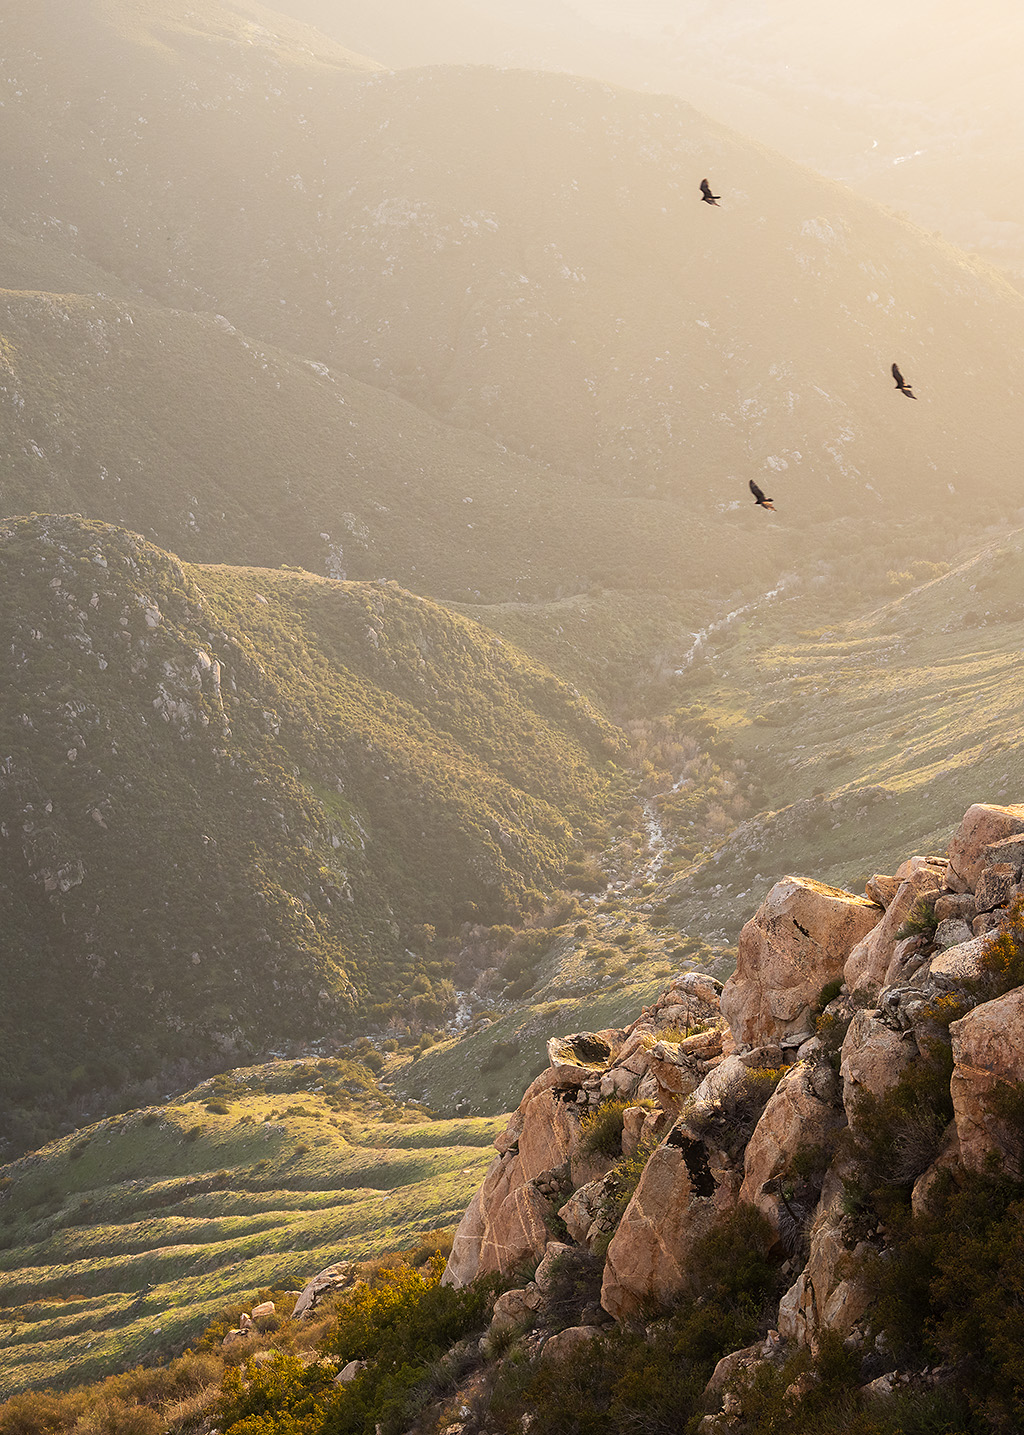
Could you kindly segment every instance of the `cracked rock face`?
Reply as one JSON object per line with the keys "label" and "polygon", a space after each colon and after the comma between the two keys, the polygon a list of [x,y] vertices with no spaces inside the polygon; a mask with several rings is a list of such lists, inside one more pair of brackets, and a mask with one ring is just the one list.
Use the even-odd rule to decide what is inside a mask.
{"label": "cracked rock face", "polygon": [[1009,1095],[1024,1078],[1024,987],[978,1006],[950,1027],[954,1064],[950,1086],[961,1162],[970,1169],[983,1172],[993,1155],[1019,1179],[1023,1163],[1020,1139],[1010,1123],[999,1115],[1000,1095]]}
{"label": "cracked rock face", "polygon": [[926,900],[930,894],[938,898],[943,869],[916,858],[910,860],[922,864],[909,871],[910,863],[905,863],[896,877],[902,879],[886,906],[885,913],[868,934],[853,947],[844,965],[844,980],[851,991],[864,991],[874,998],[882,986],[897,944],[897,933],[919,901]]}
{"label": "cracked rock face", "polygon": [[852,949],[874,928],[884,913],[873,901],[811,880],[789,876],[775,884],[753,918],[745,924],[740,935],[736,970],[723,989],[721,1007],[737,1044],[755,1047],[777,1042],[808,1027],[811,1010],[825,984],[842,977],[844,965]]}
{"label": "cracked rock face", "polygon": [[694,1242],[711,1228],[717,1212],[713,1198],[698,1196],[688,1167],[687,1152],[681,1147],[663,1143],[651,1156],[608,1249],[601,1295],[602,1307],[617,1320],[627,1319],[637,1314],[648,1300],[669,1306],[692,1282],[688,1258]]}
{"label": "cracked rock face", "polygon": [[976,804],[968,809],[949,845],[948,852],[950,866],[955,874],[973,891],[985,867],[989,865],[991,858],[986,852],[986,847],[1024,833],[1024,805],[998,806],[986,804]]}

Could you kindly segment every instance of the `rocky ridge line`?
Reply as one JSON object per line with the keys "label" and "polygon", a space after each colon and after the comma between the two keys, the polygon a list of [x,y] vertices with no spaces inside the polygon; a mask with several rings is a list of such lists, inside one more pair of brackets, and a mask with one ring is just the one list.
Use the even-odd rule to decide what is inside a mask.
{"label": "rocky ridge line", "polygon": [[[872,1348],[864,1258],[885,1248],[885,1230],[864,1231],[847,1214],[844,1181],[851,1175],[850,1143],[840,1140],[905,1074],[944,1043],[951,1053],[953,1122],[926,1154],[903,1152],[914,1212],[924,1211],[939,1174],[1000,1168],[1019,1175],[1022,1157],[1018,1139],[1000,1114],[997,1091],[1024,1076],[1024,986],[1002,991],[987,959],[991,936],[1015,919],[1014,903],[1024,895],[1024,807],[977,804],[966,812],[943,857],[911,855],[893,875],[875,874],[862,897],[791,875],[776,884],[740,935],[737,969],[724,986],[701,972],[682,973],[629,1027],[551,1039],[549,1068],[532,1083],[496,1144],[498,1153],[460,1224],[443,1280],[459,1287],[484,1274],[536,1267],[535,1279],[498,1297],[490,1331],[534,1324],[531,1340],[542,1353],[563,1355],[589,1343],[612,1321],[631,1324],[693,1291],[692,1251],[709,1230],[743,1203],[758,1208],[775,1234],[780,1271],[791,1279],[766,1341],[724,1357],[708,1388],[722,1409],[704,1420],[708,1432],[732,1428],[739,1413],[735,1377],[802,1347],[816,1350],[825,1331],[866,1352]],[[554,1261],[575,1246],[605,1254],[600,1304],[583,1312],[579,1326],[545,1332],[545,1307]],[[635,1189],[619,1214],[617,1157],[593,1151],[588,1118],[612,1100],[621,1108],[621,1155],[644,1161]],[[560,1221],[567,1238],[551,1239]]]}

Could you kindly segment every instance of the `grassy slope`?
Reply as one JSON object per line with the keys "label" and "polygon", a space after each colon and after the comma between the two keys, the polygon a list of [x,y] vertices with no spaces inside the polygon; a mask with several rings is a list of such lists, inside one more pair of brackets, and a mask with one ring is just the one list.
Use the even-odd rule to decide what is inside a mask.
{"label": "grassy slope", "polygon": [[347,1111],[331,1100],[332,1066],[309,1061],[278,1063],[231,1073],[226,1115],[206,1109],[215,1088],[225,1090],[224,1080],[205,1084],[172,1103],[99,1122],[4,1169],[9,1182],[0,1198],[0,1388],[6,1394],[39,1384],[75,1384],[140,1361],[155,1362],[194,1340],[215,1312],[235,1299],[248,1300],[260,1287],[295,1288],[328,1264],[410,1244],[420,1232],[455,1223],[493,1155],[490,1145],[501,1119],[474,1119],[424,1123],[409,1112],[398,1123],[375,1116],[364,1098]]}
{"label": "grassy slope", "polygon": [[[621,976],[603,981],[603,993],[546,999],[543,992],[529,998],[484,1029],[462,1038],[443,1041],[407,1065],[400,1063],[395,1072],[396,1091],[436,1105],[441,1111],[451,1111],[464,1101],[472,1112],[516,1107],[530,1081],[548,1066],[547,1041],[553,1036],[576,1030],[586,1031],[617,1027],[635,1019],[644,1003],[652,1001],[665,986],[665,978],[674,968],[666,961],[656,961],[664,953],[646,950],[641,975]],[[567,984],[562,976],[551,985],[562,991]]]}
{"label": "grassy slope", "polygon": [[716,857],[666,892],[678,920],[732,936],[761,899],[765,886],[791,870],[859,890],[868,874],[864,863],[893,864],[910,850],[943,851],[955,824],[972,801],[1020,800],[1019,695],[1023,673],[1019,643],[1024,552],[1021,530],[1010,530],[947,574],[875,606],[864,616],[822,627],[803,628],[814,607],[802,599],[782,604],[723,634],[703,671],[695,672],[707,711],[733,739],[737,751],[755,765],[768,795],[768,813],[739,828]]}
{"label": "grassy slope", "polygon": [[501,920],[556,878],[575,827],[589,823],[607,801],[606,762],[621,740],[584,700],[491,633],[395,586],[345,584],[282,570],[190,568],[124,531],[75,519],[40,518],[11,522],[0,531],[3,773],[0,791],[5,852],[3,1075],[8,1098],[29,1107],[46,1091],[82,1089],[125,1073],[148,1075],[163,1059],[252,1049],[250,1043],[325,1032],[350,1017],[418,1007],[437,1018],[445,989],[424,923],[443,930],[465,919]]}

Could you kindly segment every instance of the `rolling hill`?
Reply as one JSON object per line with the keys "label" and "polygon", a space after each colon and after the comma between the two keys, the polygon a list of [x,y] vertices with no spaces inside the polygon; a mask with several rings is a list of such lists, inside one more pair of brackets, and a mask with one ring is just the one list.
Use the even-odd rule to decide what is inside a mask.
{"label": "rolling hill", "polygon": [[[567,472],[586,480],[588,491],[656,502],[663,525],[692,524],[695,540],[678,548],[678,569],[693,565],[696,588],[715,577],[701,550],[713,543],[734,572],[746,569],[746,555],[728,546],[764,515],[735,516],[751,474],[776,488],[786,534],[760,523],[775,564],[829,552],[832,521],[874,525],[879,543],[914,509],[913,527],[970,524],[984,498],[1014,509],[1024,495],[1015,476],[1024,300],[995,274],[911,226],[732,133],[673,98],[644,96],[571,77],[453,67],[386,73],[354,60],[309,29],[279,35],[240,6],[187,25],[173,5],[141,2],[87,10],[90,45],[50,23],[48,7],[17,3],[0,28],[17,142],[3,159],[9,225],[28,237],[60,229],[70,253],[166,308],[221,313],[243,334],[401,396],[460,434],[485,434],[529,460],[557,493]],[[922,398],[913,408],[892,392],[887,367],[896,356]],[[726,197],[719,211],[699,205],[695,182],[709,171]],[[104,91],[102,123],[85,95]]]}
{"label": "rolling hill", "polygon": [[[557,479],[479,434],[454,430],[396,395],[249,339],[223,318],[87,296],[0,290],[0,416],[7,442],[0,463],[0,512],[71,511],[132,528],[190,559],[262,565],[296,564],[333,577],[393,579],[444,598],[466,601],[552,598],[602,585],[695,589],[719,567],[707,529],[653,498],[634,499],[574,478]],[[748,573],[769,575],[750,524],[736,540]],[[682,548],[692,551],[693,569],[679,570]]]}
{"label": "rolling hill", "polygon": [[498,1122],[479,1118],[429,1123],[416,1109],[395,1107],[360,1061],[347,1059],[282,1061],[223,1073],[171,1101],[94,1123],[1,1170],[4,1225],[0,1241],[0,1300],[5,1328],[0,1340],[0,1385],[4,1398],[25,1387],[75,1385],[116,1368],[155,1363],[197,1340],[216,1314],[260,1287],[291,1288],[332,1263],[375,1256],[383,1246],[413,1246],[431,1229],[454,1224],[491,1159],[490,1144]]}
{"label": "rolling hill", "polygon": [[369,1019],[437,1020],[452,997],[447,968],[432,952],[432,938],[467,920],[507,921],[559,875],[575,830],[601,814],[608,800],[607,762],[622,740],[587,702],[493,634],[394,585],[339,583],[297,571],[188,566],[126,531],[86,520],[40,516],[0,527],[2,666],[0,809],[4,991],[0,1068],[8,1137],[30,1141],[43,1110],[58,1111],[77,1093],[153,1075],[172,1061],[209,1062],[290,1039],[308,1040]]}

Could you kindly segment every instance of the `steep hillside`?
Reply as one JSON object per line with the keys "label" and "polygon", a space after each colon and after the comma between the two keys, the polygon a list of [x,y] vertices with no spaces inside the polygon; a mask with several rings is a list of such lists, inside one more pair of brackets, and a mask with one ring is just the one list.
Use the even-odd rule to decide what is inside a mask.
{"label": "steep hillside", "polygon": [[451,994],[446,970],[431,957],[431,934],[465,920],[505,921],[561,870],[574,828],[587,823],[606,802],[605,760],[621,741],[584,700],[485,630],[393,586],[336,583],[296,571],[188,567],[125,531],[82,520],[35,517],[0,528],[2,692],[3,977],[2,1074],[10,1134],[31,1140],[38,1103],[157,1070],[168,1060],[246,1051],[289,1036],[310,1039],[352,1019],[400,1013],[435,1020]]}
{"label": "steep hillside", "polygon": [[[0,1429],[12,1435],[71,1435],[86,1420],[104,1435],[126,1428],[234,1435],[428,1434],[592,1431],[592,1435],[992,1435],[1021,1428],[1023,1339],[1017,1314],[1024,1151],[1021,1082],[1024,1066],[1024,807],[978,803],[964,813],[942,857],[905,853],[894,874],[875,873],[860,897],[807,876],[775,882],[742,933],[737,971],[724,986],[698,971],[682,971],[625,1025],[548,1037],[548,1062],[494,1140],[495,1155],[442,1260],[428,1260],[434,1233],[416,1250],[332,1273],[333,1290],[309,1321],[291,1292],[274,1292],[275,1309],[254,1308],[266,1289],[229,1305],[185,1360],[60,1395],[28,1393],[0,1407]],[[380,1183],[426,1163],[419,1128],[396,1128],[396,1151],[381,1152]],[[84,1166],[118,1168],[118,1155],[94,1151],[102,1135],[125,1151],[140,1141],[137,1116],[74,1147]],[[255,1108],[263,1073],[240,1072],[229,1098]],[[31,1163],[22,1163],[16,1190],[22,1226],[36,1194]],[[175,1148],[181,1106],[164,1111],[155,1141]],[[227,1201],[205,1189],[187,1197],[189,1215]],[[146,1200],[187,1194],[170,1182],[149,1189]],[[239,1143],[228,1111],[216,1134]],[[321,1115],[320,1150],[337,1141]],[[78,1237],[65,1229],[55,1239],[74,1248]],[[338,1087],[323,1071],[328,1103]]]}
{"label": "steep hillside", "polygon": [[[45,214],[75,227],[73,251],[168,305],[224,313],[240,330],[398,393],[451,424],[485,432],[522,454],[632,495],[646,495],[733,534],[750,473],[772,485],[791,554],[823,551],[817,526],[839,515],[889,531],[900,505],[917,505],[916,522],[974,517],[981,493],[1016,507],[1021,495],[1012,464],[1020,439],[1022,296],[945,245],[707,120],[679,101],[643,97],[570,77],[454,68],[384,74],[341,63],[330,50],[301,58],[269,33],[227,52],[217,34],[155,48],[119,36],[117,80],[39,7],[21,0],[0,29],[17,142],[3,158],[11,222],[27,234],[43,232]],[[84,98],[57,104],[72,63],[83,84],[109,91],[101,124]],[[887,367],[897,357],[921,396],[912,407],[892,390]],[[718,211],[699,204],[695,183],[708,172],[726,197]],[[93,18],[98,33],[120,12],[116,6]]]}

